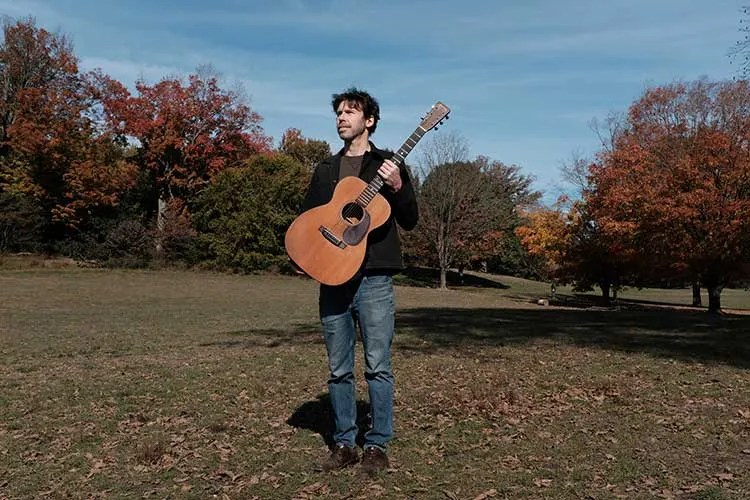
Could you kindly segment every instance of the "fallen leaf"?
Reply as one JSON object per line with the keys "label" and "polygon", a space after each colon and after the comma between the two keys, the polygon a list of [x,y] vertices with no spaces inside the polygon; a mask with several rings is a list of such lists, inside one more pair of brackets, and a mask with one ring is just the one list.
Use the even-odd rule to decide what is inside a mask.
{"label": "fallen leaf", "polygon": [[473,498],[475,499],[472,500],[484,500],[488,498],[496,496],[497,492],[494,488],[484,492]]}

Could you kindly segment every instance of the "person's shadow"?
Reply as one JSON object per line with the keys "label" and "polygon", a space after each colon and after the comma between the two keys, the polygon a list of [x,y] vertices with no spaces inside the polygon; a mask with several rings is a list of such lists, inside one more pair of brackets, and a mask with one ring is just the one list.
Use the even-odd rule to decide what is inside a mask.
{"label": "person's shadow", "polygon": [[[316,400],[306,402],[296,409],[287,422],[291,426],[316,432],[322,437],[329,448],[333,448],[335,444],[333,437],[335,429],[334,417],[329,393],[324,393],[317,396]],[[358,434],[356,438],[356,444],[362,446],[364,442],[364,435],[370,426],[370,405],[367,401],[358,400],[356,404],[357,408],[357,415],[356,422],[358,429]]]}

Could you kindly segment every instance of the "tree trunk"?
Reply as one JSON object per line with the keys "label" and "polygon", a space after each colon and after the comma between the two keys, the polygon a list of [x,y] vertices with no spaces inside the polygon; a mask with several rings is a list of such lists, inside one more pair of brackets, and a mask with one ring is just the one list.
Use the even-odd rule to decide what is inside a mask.
{"label": "tree trunk", "polygon": [[443,290],[447,290],[447,269],[441,266],[440,271],[440,289]]}
{"label": "tree trunk", "polygon": [[692,306],[698,307],[702,306],[702,301],[700,291],[700,283],[695,281],[692,285]]}
{"label": "tree trunk", "polygon": [[163,246],[163,238],[165,226],[167,203],[163,194],[159,196],[157,211],[157,217],[155,245],[155,255],[157,259],[162,259],[164,251]]}
{"label": "tree trunk", "polygon": [[600,283],[600,287],[602,292],[602,300],[605,306],[610,304],[610,285],[609,281],[604,283]]}
{"label": "tree trunk", "polygon": [[723,286],[715,285],[717,286],[707,286],[709,302],[708,312],[715,314],[721,314],[721,299],[720,299]]}

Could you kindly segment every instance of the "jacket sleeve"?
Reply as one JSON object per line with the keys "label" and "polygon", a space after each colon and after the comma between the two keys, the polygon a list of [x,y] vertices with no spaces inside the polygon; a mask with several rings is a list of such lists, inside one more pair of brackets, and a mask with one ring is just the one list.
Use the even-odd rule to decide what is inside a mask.
{"label": "jacket sleeve", "polygon": [[417,224],[419,217],[418,207],[416,197],[408,170],[403,163],[400,167],[400,172],[402,180],[402,187],[398,192],[394,193],[390,192],[386,189],[386,196],[391,205],[394,216],[399,226],[408,231],[413,229]]}
{"label": "jacket sleeve", "polygon": [[322,199],[321,186],[321,175],[320,171],[321,169],[318,165],[315,169],[311,178],[309,186],[301,207],[301,213],[315,207],[316,207],[325,203]]}

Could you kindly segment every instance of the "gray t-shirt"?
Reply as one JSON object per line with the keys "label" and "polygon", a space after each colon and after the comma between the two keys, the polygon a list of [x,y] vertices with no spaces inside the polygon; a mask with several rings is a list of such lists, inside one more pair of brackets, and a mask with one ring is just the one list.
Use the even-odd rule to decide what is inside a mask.
{"label": "gray t-shirt", "polygon": [[340,164],[340,172],[339,179],[349,176],[353,176],[358,177],[360,173],[363,161],[363,155],[358,156],[342,156]]}

